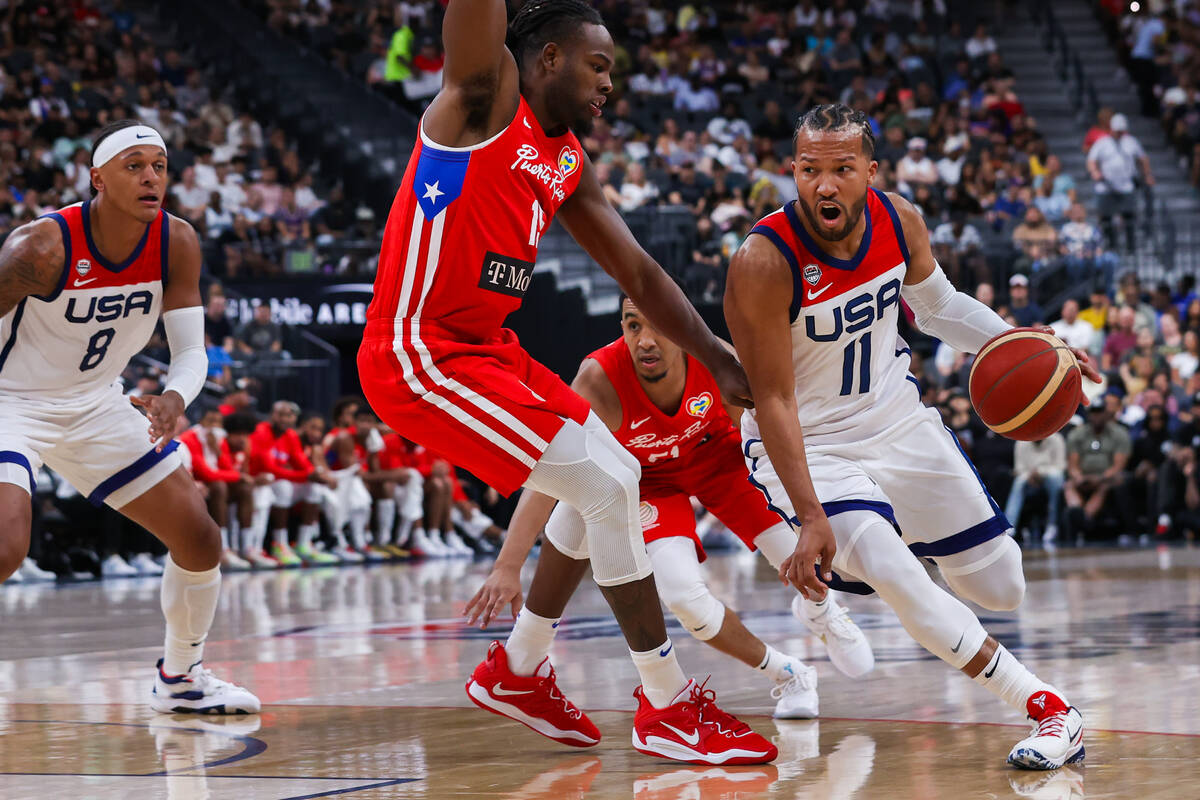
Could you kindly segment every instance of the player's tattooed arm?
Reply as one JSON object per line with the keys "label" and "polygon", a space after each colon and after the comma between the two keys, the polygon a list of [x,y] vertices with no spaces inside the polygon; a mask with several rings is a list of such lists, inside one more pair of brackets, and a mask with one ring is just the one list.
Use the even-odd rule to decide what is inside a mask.
{"label": "player's tattooed arm", "polygon": [[604,424],[612,431],[619,429],[622,421],[623,411],[620,398],[603,368],[593,359],[588,358],[583,361],[576,376],[571,385],[572,390],[588,401],[593,410]]}
{"label": "player's tattooed arm", "polygon": [[749,408],[754,405],[742,366],[710,330],[677,285],[639,244],[620,215],[605,197],[589,157],[584,153],[580,183],[560,208],[557,217],[569,233],[604,270],[612,276],[657,330],[703,363],[716,379],[726,402]]}
{"label": "player's tattooed arm", "polygon": [[57,223],[50,218],[31,222],[16,229],[8,237],[0,250],[0,317],[6,315],[23,300],[31,295],[46,296],[53,294],[64,274],[64,248],[61,231]]}
{"label": "player's tattooed arm", "polygon": [[827,581],[836,548],[833,531],[817,496],[807,465],[802,429],[795,398],[795,376],[791,350],[790,309],[793,293],[791,270],[781,254],[764,236],[750,235],[732,258],[727,278],[724,311],[734,344],[741,355],[755,400],[755,416],[766,452],[801,524],[796,552],[782,563],[779,577],[812,599],[822,598],[826,592],[813,567],[819,563]]}

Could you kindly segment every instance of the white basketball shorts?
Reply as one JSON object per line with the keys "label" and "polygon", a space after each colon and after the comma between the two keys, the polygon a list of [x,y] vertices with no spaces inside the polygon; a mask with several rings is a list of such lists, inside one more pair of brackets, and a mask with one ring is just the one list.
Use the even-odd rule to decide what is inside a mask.
{"label": "white basketball shorts", "polygon": [[[875,511],[890,522],[916,557],[935,558],[961,552],[1005,533],[1010,525],[937,410],[925,407],[904,417],[884,432],[855,443],[806,447],[808,467],[818,497],[834,529],[840,551],[857,543],[845,541],[838,524],[838,515],[851,510]],[[752,418],[743,420],[743,451],[750,473],[750,481],[764,493],[771,508],[798,529],[795,511],[765,451]],[[835,568],[843,558],[835,557]]]}
{"label": "white basketball shorts", "polygon": [[122,507],[158,483],[183,463],[176,451],[179,442],[172,440],[158,453],[148,438],[149,421],[114,384],[101,392],[78,398],[32,398],[0,394],[0,482],[15,484],[32,493],[35,486],[34,476],[44,462],[97,506],[105,503],[114,508]]}

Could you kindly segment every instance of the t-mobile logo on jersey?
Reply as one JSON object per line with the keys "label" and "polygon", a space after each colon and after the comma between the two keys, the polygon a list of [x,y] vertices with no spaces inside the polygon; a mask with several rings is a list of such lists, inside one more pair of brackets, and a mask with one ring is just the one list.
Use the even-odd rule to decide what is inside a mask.
{"label": "t-mobile logo on jersey", "polygon": [[497,254],[489,251],[485,255],[478,287],[522,299],[529,286],[534,269],[534,263]]}

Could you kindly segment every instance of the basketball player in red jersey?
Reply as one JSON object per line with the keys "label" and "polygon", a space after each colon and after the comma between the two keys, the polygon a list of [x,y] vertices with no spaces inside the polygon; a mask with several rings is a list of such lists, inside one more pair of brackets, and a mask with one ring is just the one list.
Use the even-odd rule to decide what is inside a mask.
{"label": "basketball player in red jersey", "polygon": [[[731,262],[724,308],[734,342],[745,362],[758,405],[740,421],[752,479],[799,532],[798,546],[779,573],[814,598],[852,576],[883,597],[918,643],[1035,721],[1033,733],[1012,747],[1008,763],[1030,769],[1053,769],[1084,758],[1081,714],[986,632],[970,608],[931,580],[920,559],[933,560],[953,592],[992,610],[1015,610],[1025,590],[1020,550],[1007,532],[1009,524],[935,409],[923,407],[908,375],[909,351],[896,329],[901,296],[914,312],[917,328],[971,354],[1009,326],[987,307],[952,286],[932,256],[924,219],[905,198],[872,189],[874,141],[866,116],[843,105],[820,105],[802,116],[795,133],[793,170],[799,198],[755,225]],[[1086,377],[1100,379],[1085,353],[1073,350]]]}
{"label": "basketball player in red jersey", "polygon": [[[625,448],[637,457],[643,470],[640,485],[642,526],[661,598],[691,635],[765,673],[773,682],[776,718],[807,718],[817,716],[816,671],[795,658],[769,647],[744,627],[737,615],[711,594],[699,570],[706,556],[696,531],[693,495],[751,549],[759,549],[776,568],[795,550],[796,534],[764,501],[760,491],[749,483],[736,421],[742,409],[721,407],[714,381],[704,368],[655,331],[631,300],[621,298],[621,338],[587,356],[572,386],[590,405]],[[579,558],[569,574],[550,574],[546,561],[540,564],[530,594],[540,599],[558,598],[555,607],[534,606],[537,615],[558,619],[587,568],[585,536],[578,512],[532,491],[523,495],[516,521],[489,578],[466,608],[470,625],[479,618],[484,628],[508,602],[516,613],[520,606],[520,567],[542,526],[556,550]],[[874,667],[870,644],[831,596],[817,604],[798,595],[792,607],[797,616],[826,641],[835,666],[855,678]]]}
{"label": "basketball player in red jersey", "polygon": [[[193,227],[161,210],[167,182],[167,149],[158,131],[132,120],[107,125],[97,136],[92,153],[92,199],[52,213],[14,230],[0,250],[0,497],[0,581],[19,567],[29,545],[33,478],[43,461],[95,504],[106,503],[154,534],[169,550],[162,581],[162,606],[167,624],[165,650],[151,696],[151,707],[160,712],[257,713],[260,701],[244,689],[216,678],[200,661],[219,597],[221,537],[171,438],[188,403],[200,393],[207,370],[199,280],[202,254]],[[131,399],[147,416],[132,408],[117,380],[131,356],[145,346],[161,314],[172,356],[163,394]],[[135,443],[147,435],[152,447],[140,450]]]}
{"label": "basketball player in red jersey", "polygon": [[[607,199],[575,134],[587,132],[612,89],[613,43],[596,10],[581,0],[545,0],[524,4],[508,26],[504,0],[449,0],[442,26],[446,55],[442,90],[422,117],[417,144],[386,225],[375,291],[358,360],[363,388],[373,408],[399,435],[443,452],[503,495],[525,485],[579,509],[585,521],[593,573],[620,624],[643,683],[634,727],[641,751],[661,757],[703,763],[760,763],[774,759],[777,749],[759,735],[721,723],[710,695],[684,676],[667,635],[638,518],[638,466],[578,395],[526,354],[502,320],[518,307],[530,281],[540,237],[556,212],[566,229],[642,308],[657,328],[707,366],[728,400],[749,404],[744,373],[655,261],[639,246]],[[531,677],[540,664],[527,662],[525,650],[512,648],[492,661],[487,683],[501,692],[509,680]],[[537,691],[509,696],[505,708],[559,702],[551,676],[538,676]],[[590,728],[573,732],[581,745],[595,744],[599,734]],[[530,618],[526,624],[549,636],[552,622]]]}

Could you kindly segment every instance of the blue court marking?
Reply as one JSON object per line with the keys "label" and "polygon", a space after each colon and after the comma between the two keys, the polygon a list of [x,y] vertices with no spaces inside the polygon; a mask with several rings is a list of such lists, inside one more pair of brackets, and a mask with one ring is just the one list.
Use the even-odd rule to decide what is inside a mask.
{"label": "blue court marking", "polygon": [[[242,751],[226,758],[177,770],[138,774],[141,777],[161,777],[171,775],[182,775],[198,769],[209,769],[249,759],[261,754],[269,747],[265,742],[254,737],[201,728],[174,728],[178,731],[204,734],[211,733],[241,742],[244,746]],[[141,724],[71,720],[38,720],[19,719],[4,721],[12,723],[35,724],[59,724],[107,726],[152,729],[152,725]],[[95,773],[0,773],[7,774],[85,775],[102,775]]]}
{"label": "blue court marking", "polygon": [[387,787],[420,780],[416,778],[400,778],[353,788],[332,790],[324,792],[294,796],[283,798],[280,800],[311,800],[318,798],[350,794],[371,789]]}

